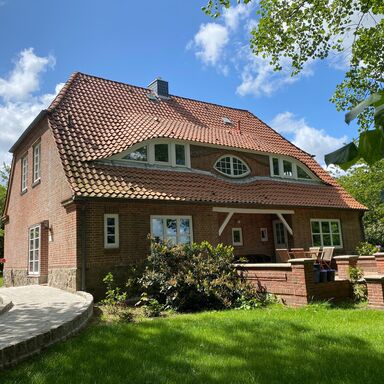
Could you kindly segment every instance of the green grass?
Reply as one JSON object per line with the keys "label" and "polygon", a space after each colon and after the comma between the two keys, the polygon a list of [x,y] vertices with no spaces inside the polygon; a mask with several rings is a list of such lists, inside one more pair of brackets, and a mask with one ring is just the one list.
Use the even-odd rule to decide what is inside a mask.
{"label": "green grass", "polygon": [[90,326],[79,335],[66,342],[62,343],[0,375],[0,383],[104,383],[173,383],[177,384],[198,383],[280,383],[315,383],[382,383],[384,370],[384,312],[359,309],[331,309],[314,305],[302,309],[272,308],[263,310],[210,312],[143,321],[139,323],[121,324],[96,323]]}

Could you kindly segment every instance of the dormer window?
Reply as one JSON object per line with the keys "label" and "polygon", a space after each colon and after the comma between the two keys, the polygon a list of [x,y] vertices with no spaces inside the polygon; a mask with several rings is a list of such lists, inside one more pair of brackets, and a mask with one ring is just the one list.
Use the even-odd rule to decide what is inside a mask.
{"label": "dormer window", "polygon": [[277,157],[271,157],[270,162],[271,176],[276,177],[289,178],[303,180],[313,180],[314,178],[309,171],[305,170],[302,166],[300,166],[294,161],[289,159]]}
{"label": "dormer window", "polygon": [[129,160],[146,162],[148,159],[147,146],[143,146],[126,155],[123,159]]}
{"label": "dormer window", "polygon": [[249,174],[250,170],[247,164],[239,158],[231,155],[232,156],[224,156],[218,159],[214,167],[217,171],[227,176],[235,178],[243,177]]}

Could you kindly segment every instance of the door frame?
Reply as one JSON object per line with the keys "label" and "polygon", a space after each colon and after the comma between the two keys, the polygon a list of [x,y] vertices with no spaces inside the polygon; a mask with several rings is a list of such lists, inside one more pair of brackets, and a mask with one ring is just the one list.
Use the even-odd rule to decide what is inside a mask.
{"label": "door frame", "polygon": [[[277,219],[276,219],[272,221],[273,232],[275,249],[284,248],[288,248],[288,234],[286,228],[281,220]],[[276,224],[281,224],[283,227],[284,230],[284,234],[285,242],[283,247],[282,244],[277,244]]]}

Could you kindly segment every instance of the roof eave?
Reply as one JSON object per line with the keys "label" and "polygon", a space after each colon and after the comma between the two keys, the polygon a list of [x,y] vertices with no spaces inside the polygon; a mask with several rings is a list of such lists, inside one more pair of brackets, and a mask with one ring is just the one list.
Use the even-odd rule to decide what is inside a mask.
{"label": "roof eave", "polygon": [[47,114],[49,112],[45,109],[40,112],[32,122],[21,135],[17,141],[15,143],[9,150],[10,153],[14,153],[15,151],[22,142],[27,136],[34,128],[36,125],[40,123]]}

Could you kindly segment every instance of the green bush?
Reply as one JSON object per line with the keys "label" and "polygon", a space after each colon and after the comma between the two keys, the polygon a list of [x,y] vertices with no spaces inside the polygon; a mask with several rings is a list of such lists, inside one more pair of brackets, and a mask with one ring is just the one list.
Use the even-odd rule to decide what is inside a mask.
{"label": "green bush", "polygon": [[[106,292],[105,299],[102,300],[102,304],[106,306],[110,307],[110,312],[113,312],[113,309],[118,307],[125,306],[126,304],[127,295],[126,292],[122,292],[120,287],[117,287],[115,283],[113,274],[110,272],[104,277],[103,282],[106,286]],[[118,311],[118,309],[115,310]]]}
{"label": "green bush", "polygon": [[136,306],[140,306],[142,307],[144,311],[144,315],[147,317],[159,317],[163,309],[163,305],[160,304],[157,300],[153,298],[149,298],[147,294],[143,293],[141,296],[140,300],[136,305]]}
{"label": "green bush", "polygon": [[358,303],[366,301],[368,297],[367,289],[366,284],[362,280],[364,276],[364,273],[362,269],[357,267],[350,267],[349,270],[349,278],[352,285],[353,296],[353,300]]}
{"label": "green bush", "polygon": [[356,248],[356,251],[358,255],[362,256],[367,255],[365,256],[372,255],[379,251],[379,247],[375,245],[373,245],[368,242],[360,242]]}
{"label": "green bush", "polygon": [[198,311],[210,309],[216,309],[235,308],[239,306],[239,301],[256,300],[262,305],[266,305],[268,296],[263,292],[258,292],[250,287],[238,274],[232,264],[234,259],[233,247],[220,244],[216,247],[211,246],[207,241],[197,244],[178,246],[173,247],[165,243],[156,243],[152,241],[151,246],[151,252],[143,275],[139,280],[141,287],[148,297],[156,300],[166,309],[170,309],[181,312],[190,311]]}

